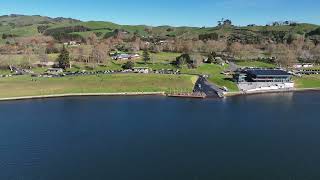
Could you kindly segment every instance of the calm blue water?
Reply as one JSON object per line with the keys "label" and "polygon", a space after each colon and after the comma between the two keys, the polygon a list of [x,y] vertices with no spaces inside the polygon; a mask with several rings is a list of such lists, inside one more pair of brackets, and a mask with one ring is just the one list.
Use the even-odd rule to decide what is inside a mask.
{"label": "calm blue water", "polygon": [[92,97],[0,102],[0,180],[11,180],[320,180],[320,93],[309,92],[305,93],[260,95],[228,98],[224,100],[217,99],[203,100],[178,99],[161,97]]}

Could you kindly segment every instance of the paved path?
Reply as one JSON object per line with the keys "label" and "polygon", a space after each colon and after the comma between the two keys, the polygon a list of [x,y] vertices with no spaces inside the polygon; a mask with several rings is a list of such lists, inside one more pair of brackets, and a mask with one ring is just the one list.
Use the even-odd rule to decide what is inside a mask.
{"label": "paved path", "polygon": [[221,97],[222,93],[223,95],[223,90],[222,90],[216,85],[208,82],[207,79],[201,76],[200,76],[197,81],[194,88],[194,92],[199,92],[204,93],[208,96],[206,97]]}
{"label": "paved path", "polygon": [[235,64],[235,63],[230,61],[229,64],[229,68],[227,70],[231,71],[235,71],[241,67]]}

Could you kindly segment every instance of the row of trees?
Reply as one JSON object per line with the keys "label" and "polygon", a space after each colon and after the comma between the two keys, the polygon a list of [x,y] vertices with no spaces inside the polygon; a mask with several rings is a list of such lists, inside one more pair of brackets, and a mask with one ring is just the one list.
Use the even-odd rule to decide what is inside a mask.
{"label": "row of trees", "polygon": [[[230,42],[226,40],[214,40],[219,35],[215,34],[210,34],[203,36],[203,40],[196,39],[190,40],[191,39],[171,38],[160,43],[156,42],[148,42],[141,39],[138,35],[128,39],[123,37],[122,33],[118,31],[118,35],[105,39],[100,39],[93,33],[86,38],[86,46],[83,46],[68,48],[69,52],[70,60],[93,64],[94,65],[102,63],[106,63],[110,51],[116,49],[121,51],[136,52],[140,50],[144,50],[143,57],[146,62],[150,61],[150,56],[148,57],[145,52],[149,51],[157,53],[158,52],[180,52],[186,54],[199,54],[206,55],[211,54],[214,52],[219,55],[223,55],[235,59],[244,60],[265,58],[275,59],[276,63],[287,66],[298,61],[313,62],[320,62],[320,46],[302,36],[298,36],[288,37],[286,42],[282,43],[245,44],[238,42]],[[48,54],[61,52],[62,47],[58,45],[56,41],[52,37],[46,36],[33,36],[35,37],[14,38],[14,43],[6,45],[0,46],[0,53],[7,54],[21,54],[25,57],[26,61],[30,62],[32,58],[37,58],[41,61],[45,62],[48,61]]]}

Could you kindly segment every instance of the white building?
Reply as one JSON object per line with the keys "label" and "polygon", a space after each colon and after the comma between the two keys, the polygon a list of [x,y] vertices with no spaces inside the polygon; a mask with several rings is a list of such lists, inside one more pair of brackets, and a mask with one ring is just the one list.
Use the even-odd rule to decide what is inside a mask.
{"label": "white building", "polygon": [[149,68],[147,67],[134,67],[133,70],[133,72],[137,73],[141,73],[148,74],[149,72]]}

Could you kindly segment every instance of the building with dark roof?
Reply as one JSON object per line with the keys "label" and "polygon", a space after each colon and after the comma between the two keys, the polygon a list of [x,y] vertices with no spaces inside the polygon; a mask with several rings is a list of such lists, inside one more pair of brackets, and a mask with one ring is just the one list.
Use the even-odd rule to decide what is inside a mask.
{"label": "building with dark roof", "polygon": [[279,82],[284,83],[291,82],[292,78],[292,75],[287,72],[283,70],[277,69],[246,69],[238,72],[234,75],[234,79],[239,83],[244,82]]}

